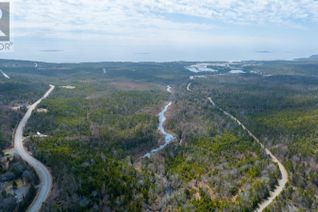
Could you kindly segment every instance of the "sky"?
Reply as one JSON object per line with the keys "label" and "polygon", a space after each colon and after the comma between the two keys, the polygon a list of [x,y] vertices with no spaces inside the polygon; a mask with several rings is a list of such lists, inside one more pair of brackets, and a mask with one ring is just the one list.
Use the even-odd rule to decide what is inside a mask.
{"label": "sky", "polygon": [[11,0],[11,10],[14,51],[10,52],[0,52],[0,58],[22,59],[55,62],[113,61],[203,61],[226,60],[246,60],[253,59],[257,60],[290,59],[318,54],[318,0],[312,0],[56,0],[52,1],[44,0]]}

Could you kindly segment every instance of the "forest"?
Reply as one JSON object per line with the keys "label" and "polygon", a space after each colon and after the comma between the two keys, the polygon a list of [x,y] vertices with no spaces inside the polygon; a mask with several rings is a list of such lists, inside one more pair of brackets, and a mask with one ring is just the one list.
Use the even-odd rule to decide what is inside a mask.
{"label": "forest", "polygon": [[[283,61],[245,61],[233,64],[222,62],[212,63],[208,66],[218,71],[193,73],[186,68],[196,62],[146,63],[88,63],[70,64],[38,63],[37,70],[31,61],[0,60],[0,67],[10,75],[10,79],[0,78],[0,145],[1,151],[0,190],[0,211],[24,210],[32,200],[39,182],[33,170],[18,157],[7,153],[13,146],[12,136],[28,105],[41,97],[51,83],[57,86],[49,97],[43,101],[33,113],[24,131],[25,144],[32,155],[48,167],[53,177],[53,187],[42,211],[220,211],[253,211],[273,190],[281,177],[277,164],[273,162],[262,146],[232,120],[207,100],[210,96],[218,106],[241,120],[282,163],[288,171],[289,181],[281,194],[266,210],[271,211],[283,211],[294,210],[313,211],[318,208],[317,154],[318,148],[316,125],[318,121],[318,62],[305,60]],[[176,138],[169,145],[149,158],[142,157],[165,140],[158,130],[158,114],[170,100],[171,106],[165,115],[167,119],[163,127]],[[21,201],[14,192],[22,188],[28,188]],[[232,69],[245,71],[240,74],[231,73]],[[172,89],[171,94],[165,90],[169,84]]]}

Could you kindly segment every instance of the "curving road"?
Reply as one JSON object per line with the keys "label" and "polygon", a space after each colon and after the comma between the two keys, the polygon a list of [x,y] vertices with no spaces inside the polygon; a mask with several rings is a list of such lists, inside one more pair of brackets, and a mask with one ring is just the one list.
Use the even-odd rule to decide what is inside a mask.
{"label": "curving road", "polygon": [[187,91],[191,91],[190,85],[191,87],[191,83],[192,82],[188,83],[187,87]]}
{"label": "curving road", "polygon": [[48,169],[39,161],[31,156],[24,147],[23,142],[23,131],[25,126],[33,111],[42,100],[48,97],[55,87],[54,85],[50,85],[49,90],[38,100],[29,107],[26,113],[20,122],[15,132],[14,140],[14,144],[15,152],[25,161],[32,167],[33,167],[40,179],[40,183],[38,191],[33,201],[28,208],[28,211],[33,212],[39,211],[42,205],[46,200],[51,190],[52,184],[52,177]]}
{"label": "curving road", "polygon": [[273,155],[269,149],[265,147],[255,135],[247,128],[246,128],[244,124],[242,124],[240,120],[239,120],[231,114],[221,108],[215,104],[211,97],[208,97],[209,102],[215,107],[237,123],[238,125],[242,127],[244,131],[245,131],[265,150],[266,154],[270,156],[271,160],[278,165],[281,175],[281,179],[279,179],[278,184],[273,191],[270,192],[270,196],[265,200],[263,200],[259,205],[258,203],[258,207],[256,210],[257,212],[261,212],[275,200],[275,198],[279,196],[285,187],[288,181],[288,174],[286,169],[283,165],[277,158],[277,157]]}

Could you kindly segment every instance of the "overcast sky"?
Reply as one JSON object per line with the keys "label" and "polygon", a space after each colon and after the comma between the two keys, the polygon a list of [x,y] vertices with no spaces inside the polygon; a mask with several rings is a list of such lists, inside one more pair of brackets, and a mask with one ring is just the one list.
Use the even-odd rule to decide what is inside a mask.
{"label": "overcast sky", "polygon": [[230,60],[253,59],[286,59],[307,56],[318,53],[318,1],[312,0],[171,0],[52,0],[12,0],[14,52],[10,53],[0,53],[0,58],[10,58],[62,62],[97,61],[162,61],[185,60]]}

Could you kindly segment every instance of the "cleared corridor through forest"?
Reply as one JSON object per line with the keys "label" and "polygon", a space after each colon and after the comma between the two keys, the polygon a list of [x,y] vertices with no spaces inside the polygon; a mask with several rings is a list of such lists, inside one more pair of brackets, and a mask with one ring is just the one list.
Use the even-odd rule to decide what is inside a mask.
{"label": "cleared corridor through forest", "polygon": [[246,131],[249,135],[251,137],[265,150],[266,154],[270,156],[271,160],[278,165],[281,175],[281,179],[279,179],[278,184],[273,191],[271,191],[269,196],[268,198],[263,200],[259,205],[258,203],[258,207],[255,211],[260,212],[262,211],[274,201],[276,197],[277,197],[281,194],[285,187],[288,181],[288,174],[286,169],[283,164],[279,161],[277,157],[273,155],[269,149],[265,147],[255,135],[239,120],[234,116],[221,108],[215,104],[211,97],[208,97],[209,102],[215,107],[238,124],[238,125],[242,127],[244,131]]}

